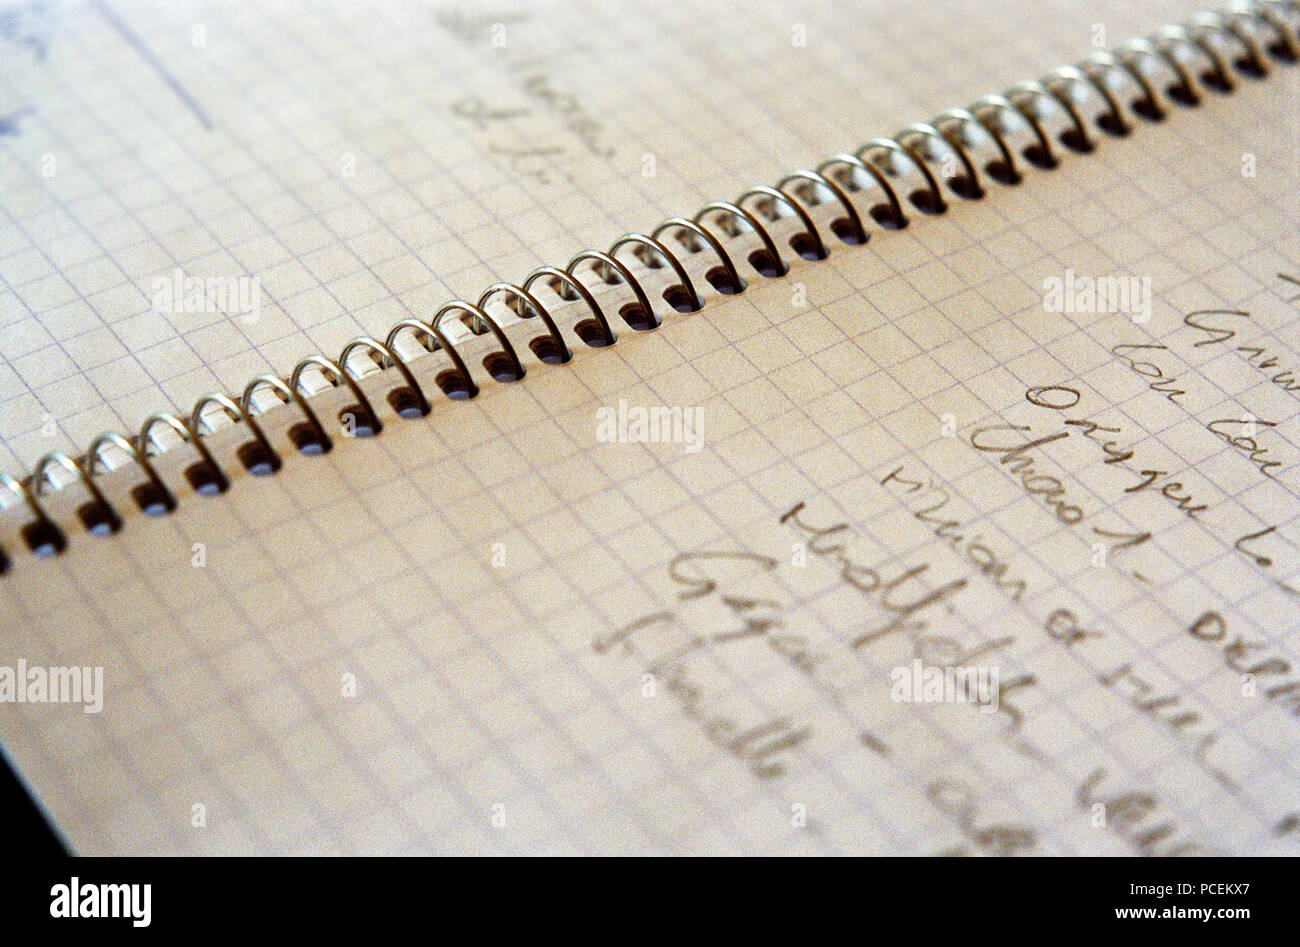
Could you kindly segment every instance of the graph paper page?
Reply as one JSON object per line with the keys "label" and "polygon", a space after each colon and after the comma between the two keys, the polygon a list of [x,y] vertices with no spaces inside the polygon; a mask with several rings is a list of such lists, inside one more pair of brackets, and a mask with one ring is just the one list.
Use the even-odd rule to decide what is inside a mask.
{"label": "graph paper page", "polygon": [[[286,455],[280,474],[253,478],[231,463],[232,488],[219,499],[184,493],[170,517],[132,516],[114,540],[73,532],[67,552],[49,561],[19,554],[0,586],[0,665],[102,667],[103,707],[10,702],[0,715],[4,748],[79,853],[350,852],[1296,854],[1299,803],[1297,409],[1296,76],[1280,71],[1041,173],[861,246],[841,245],[773,280],[747,270],[748,290],[598,348],[456,404],[440,397],[424,420],[387,419],[378,438],[339,438],[325,456]],[[1124,312],[1087,302],[1084,277],[1136,279]],[[996,686],[961,701],[925,673],[962,667]],[[678,409],[679,424],[652,435],[645,419],[652,408]],[[60,522],[74,516],[71,488],[48,499]],[[284,410],[265,417],[274,443],[286,445]],[[435,394],[430,356],[413,364]],[[104,477],[105,491],[126,504],[123,482]]]}
{"label": "graph paper page", "polygon": [[[318,351],[331,356],[360,332],[380,335],[403,317],[427,317],[450,298],[476,299],[484,288],[638,229],[897,128],[905,116],[928,115],[1073,59],[1097,41],[1113,42],[1187,15],[1190,3],[938,3],[901,7],[893,2],[553,3],[240,2],[141,4],[110,0],[5,3],[0,18],[0,469],[19,475],[48,450],[80,451],[101,430],[134,430],[154,410],[187,407],[210,390],[237,391],[262,370],[288,373],[300,358]],[[205,280],[200,303],[180,305],[186,280]],[[238,280],[238,292],[219,295],[209,280]]]}

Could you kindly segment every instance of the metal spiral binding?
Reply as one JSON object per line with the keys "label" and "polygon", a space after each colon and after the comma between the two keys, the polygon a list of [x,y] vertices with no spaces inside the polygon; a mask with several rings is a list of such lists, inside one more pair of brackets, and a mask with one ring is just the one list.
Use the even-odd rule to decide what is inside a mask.
{"label": "metal spiral binding", "polygon": [[[618,333],[580,274],[625,287],[632,297],[616,315],[634,332],[662,325],[644,288],[620,254],[649,269],[670,268],[676,280],[662,295],[677,313],[697,312],[707,304],[669,243],[685,254],[711,253],[718,261],[704,277],[721,296],[742,293],[747,286],[725,245],[748,233],[761,244],[746,259],[762,277],[778,278],[790,271],[769,225],[791,217],[800,228],[787,240],[791,250],[804,259],[822,260],[831,252],[810,211],[831,201],[843,211],[827,227],[843,244],[866,243],[868,218],[884,231],[908,226],[907,206],[924,215],[943,214],[949,207],[944,188],[961,200],[979,200],[990,186],[1016,186],[1027,168],[1054,169],[1065,152],[1090,153],[1101,137],[1126,137],[1137,125],[1162,121],[1177,107],[1196,107],[1207,95],[1233,92],[1239,78],[1262,79],[1274,64],[1300,61],[1300,3],[1295,0],[1239,0],[1218,13],[1208,13],[1049,73],[1042,78],[905,127],[892,138],[873,138],[853,154],[834,154],[815,169],[792,172],[775,185],[750,188],[733,202],[709,202],[693,218],[671,217],[649,233],[624,234],[607,251],[589,250],[576,255],[565,267],[539,266],[519,284],[495,283],[476,302],[447,302],[428,323],[410,317],[394,325],[384,342],[363,336],[347,343],[336,361],[316,354],[299,361],[287,381],[269,373],[253,378],[238,401],[218,392],[199,398],[187,419],[163,411],[148,418],[134,439],[112,432],[99,435],[80,459],[58,451],[45,454],[23,482],[0,472],[0,496],[10,492],[26,507],[30,517],[21,534],[28,547],[39,556],[64,552],[68,535],[47,513],[40,498],[58,487],[49,473],[60,466],[83,486],[91,500],[78,511],[88,532],[103,535],[120,531],[124,520],[98,487],[109,448],[124,453],[146,478],[131,492],[144,513],[160,515],[176,509],[177,496],[160,477],[151,459],[164,449],[155,432],[167,427],[199,456],[186,474],[195,493],[223,493],[232,481],[203,442],[214,429],[207,414],[214,407],[251,436],[236,454],[250,474],[275,474],[283,461],[259,425],[256,395],[266,389],[299,412],[303,421],[289,431],[294,447],[305,454],[324,454],[333,443],[304,390],[304,375],[314,370],[334,388],[347,387],[358,408],[354,435],[373,436],[384,430],[379,416],[358,383],[357,359],[366,355],[369,371],[397,369],[402,385],[389,400],[400,418],[419,418],[431,413],[431,403],[396,344],[410,333],[427,353],[443,352],[450,366],[437,375],[438,385],[449,399],[473,399],[481,389],[443,325],[457,318],[476,336],[491,332],[500,348],[485,359],[485,369],[499,384],[519,381],[527,368],[488,305],[497,298],[521,319],[539,318],[547,331],[528,343],[538,360],[551,365],[569,361],[574,355],[549,310],[532,291],[541,282],[564,302],[581,302],[591,314],[572,328],[587,348],[615,345]],[[0,573],[12,563],[0,547]],[[856,194],[872,201],[863,215]]]}

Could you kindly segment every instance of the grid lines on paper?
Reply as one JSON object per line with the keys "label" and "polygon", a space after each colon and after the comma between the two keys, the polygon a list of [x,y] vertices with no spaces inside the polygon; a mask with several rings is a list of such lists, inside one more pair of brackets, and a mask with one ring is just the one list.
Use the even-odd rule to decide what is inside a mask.
{"label": "grid lines on paper", "polygon": [[[502,589],[482,578],[482,562],[490,539],[456,517],[457,492],[446,488],[444,475],[454,470],[465,479],[464,496],[495,497],[503,487],[500,472],[477,469],[475,448],[499,442],[521,444],[528,434],[498,427],[489,413],[471,405],[456,409],[475,412],[482,440],[475,444],[441,442],[435,426],[426,432],[399,430],[338,456],[322,459],[323,478],[351,484],[352,493],[320,499],[284,480],[266,487],[281,500],[257,506],[232,529],[232,548],[264,552],[247,569],[220,567],[217,597],[233,606],[267,586],[295,590],[295,602],[307,617],[304,630],[327,636],[339,630],[331,609],[343,608],[341,621],[349,621],[357,608],[372,607],[378,615],[372,631],[354,628],[355,637],[320,663],[330,667],[339,659],[363,664],[367,649],[403,646],[421,681],[447,697],[451,719],[465,720],[478,735],[474,742],[492,761],[461,759],[429,770],[447,807],[435,821],[409,823],[410,815],[392,818],[378,839],[405,838],[399,847],[409,851],[493,839],[506,850],[602,850],[614,842],[602,833],[614,822],[622,824],[655,793],[677,793],[690,816],[665,835],[663,812],[634,819],[635,839],[620,839],[635,848],[666,851],[686,838],[703,847],[746,852],[809,844],[797,835],[772,832],[772,815],[791,801],[776,787],[745,787],[725,774],[732,761],[724,759],[697,760],[701,768],[686,772],[661,745],[662,736],[639,725],[614,700],[618,688],[575,665],[573,642],[556,636],[550,616],[533,611],[526,594],[535,587],[526,575],[506,580]],[[813,491],[834,491],[861,478],[870,479],[898,459],[924,463],[925,451],[940,442],[916,440],[918,410],[933,418],[949,394],[963,395],[963,427],[999,417],[1010,408],[1018,389],[999,384],[987,390],[980,375],[1011,376],[1021,386],[1044,382],[1042,368],[1051,367],[1107,406],[1122,407],[1150,394],[1113,395],[1100,374],[1095,381],[1062,362],[1054,350],[1063,344],[1060,339],[1028,340],[1028,348],[1013,358],[1004,355],[1020,324],[1035,325],[1024,311],[1010,311],[999,321],[967,326],[951,318],[956,335],[985,354],[998,367],[949,381],[935,380],[933,369],[913,357],[897,356],[878,333],[841,338],[835,345],[853,345],[867,374],[840,381],[827,373],[844,360],[822,361],[829,348],[804,352],[787,365],[774,368],[763,363],[778,346],[753,344],[761,334],[791,344],[781,326],[795,318],[790,310],[754,308],[749,295],[728,302],[745,316],[725,322],[728,332],[744,326],[725,348],[750,366],[743,376],[706,375],[718,398],[728,398],[740,406],[756,404],[742,389],[755,382],[790,388],[789,410],[760,425],[743,418],[725,430],[725,440],[709,447],[710,481],[722,484],[697,488],[699,470],[686,460],[669,463],[655,459],[644,468],[619,478],[602,472],[590,483],[566,483],[563,495],[539,489],[539,499],[557,502],[538,511],[493,500],[485,502],[513,526],[501,534],[515,549],[532,529],[540,556],[555,539],[554,524],[562,520],[576,533],[574,549],[539,566],[547,580],[564,586],[567,600],[578,603],[573,612],[598,616],[603,627],[616,626],[624,616],[607,613],[601,603],[641,582],[638,546],[649,533],[660,547],[677,549],[684,539],[700,545],[716,540],[743,541],[781,510],[771,497],[775,478],[800,477]],[[888,249],[884,238],[875,248],[842,251],[817,267],[841,274],[841,299],[834,299],[836,282],[812,269],[795,271],[794,278],[807,272],[817,310],[843,327],[851,317],[845,305],[869,313],[884,298],[915,301],[872,316],[877,328],[917,325],[912,314],[933,320],[951,304],[969,305],[972,293],[988,296],[993,311],[1013,300],[1012,284],[1018,281],[1037,294],[1033,275],[1047,257],[1044,250],[999,267],[985,284],[961,285],[956,293],[935,292],[937,264],[963,250],[981,255],[973,239],[946,228],[961,223],[960,210],[948,221],[909,231],[910,251]],[[1249,137],[1229,123],[1255,121],[1253,114],[1240,119],[1230,100],[1210,113],[1180,120],[1196,124],[1196,136],[1179,141],[1172,133],[1175,123],[1136,138],[1112,162],[1105,151],[1062,168],[1070,178],[1061,189],[1075,199],[1061,208],[1045,207],[1034,220],[1004,214],[995,202],[970,212],[1001,223],[983,231],[983,242],[994,248],[1017,246],[998,240],[997,229],[1063,255],[1082,249],[1079,259],[1104,260],[1100,252],[1108,231],[1080,234],[1070,225],[1068,210],[1079,202],[1104,204],[1107,193],[1126,194],[1139,180],[1140,170],[1161,164],[1179,169],[1178,154],[1199,147],[1207,130],[1218,127],[1225,142]],[[874,803],[889,790],[902,791],[927,765],[963,757],[969,748],[954,744],[936,727],[937,757],[899,764],[893,785],[868,789],[848,781],[832,764],[833,754],[806,761],[829,789],[817,803],[832,816],[867,813],[891,851],[925,852],[935,842],[917,832],[917,823]],[[731,443],[784,425],[815,426],[818,402],[800,403],[804,383],[782,372],[788,368],[803,369],[816,365],[827,395],[839,392],[865,399],[860,428],[827,433],[796,456],[773,455],[757,466],[726,460]],[[1091,729],[1084,709],[1071,707],[1060,694],[1047,693],[1047,708],[1062,715],[1074,741],[1046,766],[1046,786],[1069,777],[1060,761],[1073,754],[1098,753],[1131,779],[1162,781],[1162,769],[1186,757],[1175,744],[1163,755],[1138,764],[1132,740],[1151,739],[1131,713],[1102,730]],[[652,391],[667,401],[687,384],[696,364],[706,364],[711,353],[675,347],[670,333],[655,354],[670,366],[655,373],[636,357],[650,352],[651,340],[634,348],[620,346],[600,354],[607,371],[621,370],[634,381],[624,390],[586,387],[574,395],[572,412],[589,419],[593,405],[621,394],[639,398]],[[1059,589],[1084,588],[1088,550],[1046,544],[1032,536],[1011,536],[1006,525],[1018,513],[1019,521],[1041,527],[1043,512],[1019,499],[980,510],[980,523],[995,537],[1014,542],[1018,561],[1030,560],[1038,575],[1051,580],[1047,590],[1028,596],[1022,604],[1029,609]],[[349,771],[364,773],[387,742],[396,752],[413,752],[429,738],[404,720],[398,688],[405,678],[400,674],[386,681],[371,710],[382,737],[348,746],[360,736],[342,722],[324,733],[343,748]],[[661,476],[684,498],[651,516],[632,515],[634,526],[601,537],[583,506],[599,496],[607,508],[636,508],[646,486]],[[892,561],[902,562],[934,544],[931,538],[901,540],[895,524],[906,510],[878,493],[879,512],[851,514],[856,526],[887,550]],[[897,454],[880,453],[869,466],[856,462],[838,481],[809,466],[822,450],[850,445],[855,435],[895,431]],[[1228,548],[1213,560],[1185,565],[1170,589],[1194,589],[1238,620],[1241,607],[1260,592],[1257,584],[1245,583],[1230,600],[1209,581],[1213,569],[1224,567],[1234,554]],[[1177,682],[1188,700],[1199,701],[1203,678],[1166,666],[1159,649],[1175,631],[1151,641],[1143,627],[1124,636],[1133,653]],[[1007,812],[1023,812],[1033,804],[1028,785],[1019,784],[1018,776],[978,770],[987,799]],[[530,716],[531,726],[507,740],[491,739],[491,725],[476,708],[517,697]],[[1115,626],[1139,602],[1153,603],[1174,629],[1187,618],[1156,590],[1130,590],[1113,600],[1090,603],[1098,614],[1114,607]],[[372,811],[400,813],[428,787],[387,783],[377,776],[366,790],[366,806]],[[280,564],[286,543],[269,538],[269,525],[297,521],[307,524],[315,543],[309,547],[310,562]],[[737,488],[763,511],[753,523],[699,515],[715,496]],[[566,775],[547,768],[558,759],[577,760],[595,782],[585,799],[560,799],[554,786]],[[366,559],[384,559],[395,566],[372,581],[345,583],[331,596],[317,596],[320,575],[349,576]],[[1278,205],[1267,192],[1249,200],[1249,187],[1231,188],[1238,220],[1277,221]],[[495,789],[501,789],[508,814],[519,810],[534,817],[513,836],[509,830],[494,835],[485,828]],[[1161,795],[1181,822],[1211,833],[1216,827],[1201,800],[1172,794]],[[577,723],[592,707],[621,727],[600,744],[600,757],[586,756],[580,740],[593,737]],[[315,804],[315,824],[295,841],[309,848],[330,837],[342,847],[367,845],[366,838],[331,836],[330,816]],[[1164,259],[1188,275],[1189,287],[1219,271],[1226,257],[1168,257]],[[1273,719],[1263,704],[1252,711],[1239,712],[1224,724],[1224,730],[1252,743],[1248,726]],[[232,645],[248,647],[272,628],[245,607],[235,611],[249,627]],[[1175,456],[1187,456],[1189,448],[1172,426],[1147,432],[1148,438]],[[955,486],[970,479],[972,496],[993,474],[970,462],[946,477]],[[743,667],[726,671],[729,686],[759,704],[755,688],[761,682]],[[1167,552],[1186,537],[1186,523],[1176,520],[1155,531],[1154,544]],[[414,485],[431,500],[391,512],[368,497],[402,497]],[[272,661],[274,679],[311,682],[313,666]],[[1070,483],[1083,491],[1096,510],[1127,516],[1086,483],[1086,467]],[[563,561],[575,557],[607,567],[581,584],[563,569]],[[1067,833],[1071,815],[1042,828],[1062,831],[1044,838],[1046,847],[1074,852]],[[1074,318],[1077,330],[1103,349],[1105,321]],[[404,597],[437,607],[423,619],[385,610],[402,603]],[[1244,798],[1258,825],[1246,828],[1262,838],[1269,799]],[[549,741],[555,752],[539,761],[520,756],[528,738]],[[1002,605],[981,616],[985,635],[1013,616],[1014,608]],[[547,485],[548,467],[528,464],[513,475],[533,484]],[[567,701],[551,696],[547,690],[551,672],[578,691]],[[216,665],[233,659],[200,639],[189,645]],[[719,778],[732,796],[721,810],[703,787]],[[1016,651],[1017,666],[1026,666],[1055,646],[1046,644]],[[329,713],[322,697],[307,682],[295,685],[302,699]],[[449,643],[432,657],[427,652],[431,620]],[[1265,283],[1242,282],[1243,303],[1269,294]],[[1205,169],[1185,171],[1187,193],[1204,190]],[[1240,389],[1221,392],[1225,404],[1261,386],[1244,375]],[[834,836],[817,842],[826,851],[852,851],[853,841]],[[250,840],[272,840],[293,850],[295,840],[264,828]],[[871,391],[898,402],[894,411],[872,411]],[[1289,772],[1286,760],[1268,757],[1267,747],[1259,750],[1280,779]],[[154,562],[139,560],[132,566],[140,582],[147,586]],[[516,626],[495,628],[486,618],[498,606]],[[1207,208],[1206,230],[1228,219],[1225,208],[1215,215]],[[169,596],[165,582],[153,587],[159,605],[166,609]],[[302,777],[327,786],[333,772],[309,772]],[[261,723],[244,709],[241,725],[256,733]],[[234,685],[228,698],[243,708],[249,696]],[[806,608],[805,591],[792,584],[786,590]],[[1271,336],[1283,351],[1293,351],[1279,329]],[[1261,239],[1255,253],[1273,253],[1274,240]],[[290,788],[295,785],[288,762],[278,761]],[[1083,342],[1068,350],[1075,358],[1092,350]],[[1175,284],[1162,287],[1162,303],[1181,286]],[[308,801],[313,794],[299,783],[295,794]],[[414,824],[431,834],[402,836]],[[93,581],[94,577],[72,572],[68,581]],[[82,598],[92,603],[98,592],[87,585]],[[537,658],[539,653],[550,660],[522,666],[522,660]],[[274,757],[272,740],[262,740],[262,749]],[[549,404],[537,399],[536,410],[546,415]],[[687,535],[675,533],[692,520],[696,521]],[[254,828],[258,817],[250,813],[242,817]],[[639,766],[622,766],[622,759],[639,759]],[[1277,161],[1278,155],[1263,154],[1262,161]],[[913,342],[912,348],[922,353],[928,346]],[[577,443],[566,457],[582,453]],[[523,657],[512,657],[512,648],[521,648]],[[137,774],[148,789],[148,773]],[[1040,549],[1056,551],[1050,559]],[[563,809],[563,818],[548,814]]]}
{"label": "grid lines on paper", "polygon": [[[0,74],[2,101],[36,108],[22,137],[0,143],[0,173],[16,195],[0,199],[9,237],[1,243],[0,466],[17,473],[49,449],[77,450],[104,429],[133,429],[152,410],[184,406],[211,389],[236,390],[261,370],[285,371],[311,351],[333,352],[359,331],[380,335],[403,316],[427,316],[442,302],[587,248],[768,178],[900,123],[1010,81],[988,50],[1015,50],[1024,63],[1042,66],[1070,58],[1098,18],[1120,37],[1183,15],[1192,5],[1166,2],[1137,14],[1113,2],[1082,12],[1025,4],[1015,18],[961,6],[964,30],[951,34],[952,10],[931,5],[904,18],[882,2],[851,8],[818,3],[685,7],[591,3],[542,7],[521,29],[526,53],[567,49],[571,36],[592,37],[579,52],[547,63],[588,101],[620,153],[612,162],[569,154],[547,188],[530,184],[445,111],[456,99],[476,95],[514,107],[521,96],[484,49],[450,47],[434,16],[445,8],[484,15],[476,4],[415,9],[347,2],[305,16],[297,3],[220,8],[180,3],[146,23],[130,8],[119,12],[215,116],[213,132],[204,132],[89,6],[60,8],[46,61]],[[150,305],[151,282],[178,269],[191,276],[251,274],[261,279],[262,313],[253,325],[222,313],[162,314]],[[692,31],[708,37],[726,29],[725,70]],[[359,157],[358,177],[342,179],[338,163],[348,153]],[[656,177],[641,178],[641,155],[660,157]],[[45,153],[59,159],[58,177],[39,177]],[[808,47],[791,46],[792,25],[807,27]],[[836,102],[847,91],[854,107],[811,108],[809,102]],[[936,69],[934,39],[942,32],[946,62]],[[874,23],[871,31],[844,30],[854,17]],[[196,25],[206,29],[203,51],[189,42]]]}

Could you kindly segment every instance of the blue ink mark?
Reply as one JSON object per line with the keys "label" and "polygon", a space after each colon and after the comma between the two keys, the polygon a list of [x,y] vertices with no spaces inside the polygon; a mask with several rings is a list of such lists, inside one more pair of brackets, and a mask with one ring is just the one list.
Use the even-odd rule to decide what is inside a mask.
{"label": "blue ink mark", "polygon": [[34,108],[28,107],[6,114],[0,114],[0,137],[8,136],[17,137],[22,133],[18,121],[34,113]]}

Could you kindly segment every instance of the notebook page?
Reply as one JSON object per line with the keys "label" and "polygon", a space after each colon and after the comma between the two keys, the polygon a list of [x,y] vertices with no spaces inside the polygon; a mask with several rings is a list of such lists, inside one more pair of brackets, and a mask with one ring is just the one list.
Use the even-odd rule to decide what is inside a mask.
{"label": "notebook page", "polygon": [[[1167,853],[1202,850],[1294,854],[1296,588],[1295,397],[1278,375],[1296,362],[1295,277],[1295,77],[1284,72],[1003,190],[982,201],[766,280],[751,274],[748,291],[552,367],[416,422],[390,421],[376,440],[339,440],[324,458],[289,456],[280,476],[237,480],[221,501],[186,497],[172,517],[131,521],[117,541],[74,536],[68,553],[47,563],[19,557],[0,588],[6,638],[0,661],[103,666],[104,710],[14,703],[0,717],[4,746],[79,852],[388,851]],[[996,711],[967,703],[896,700],[894,673],[919,657],[929,666],[964,662],[1000,673]],[[1137,312],[1045,311],[1045,281],[1068,273],[1151,278],[1150,320]],[[698,437],[643,444],[625,424],[607,441],[600,427],[620,406],[699,408]],[[1013,458],[1009,424],[1055,439]],[[1248,425],[1253,445],[1215,433]]]}
{"label": "notebook page", "polygon": [[[562,265],[576,252],[740,189],[896,127],[902,115],[931,114],[982,90],[1071,58],[1095,38],[1135,35],[1188,14],[1189,3],[944,3],[901,11],[895,3],[496,3],[140,3],[8,2],[0,29],[0,409],[0,468],[18,475],[50,449],[78,452],[103,429],[133,430],[156,409],[187,406],[209,390],[237,391],[259,371],[286,373],[312,351],[334,354],[357,333],[383,334],[400,318],[428,316],[450,298],[471,299],[497,279],[517,280],[542,262]],[[186,290],[186,279],[233,281],[201,298]]]}

